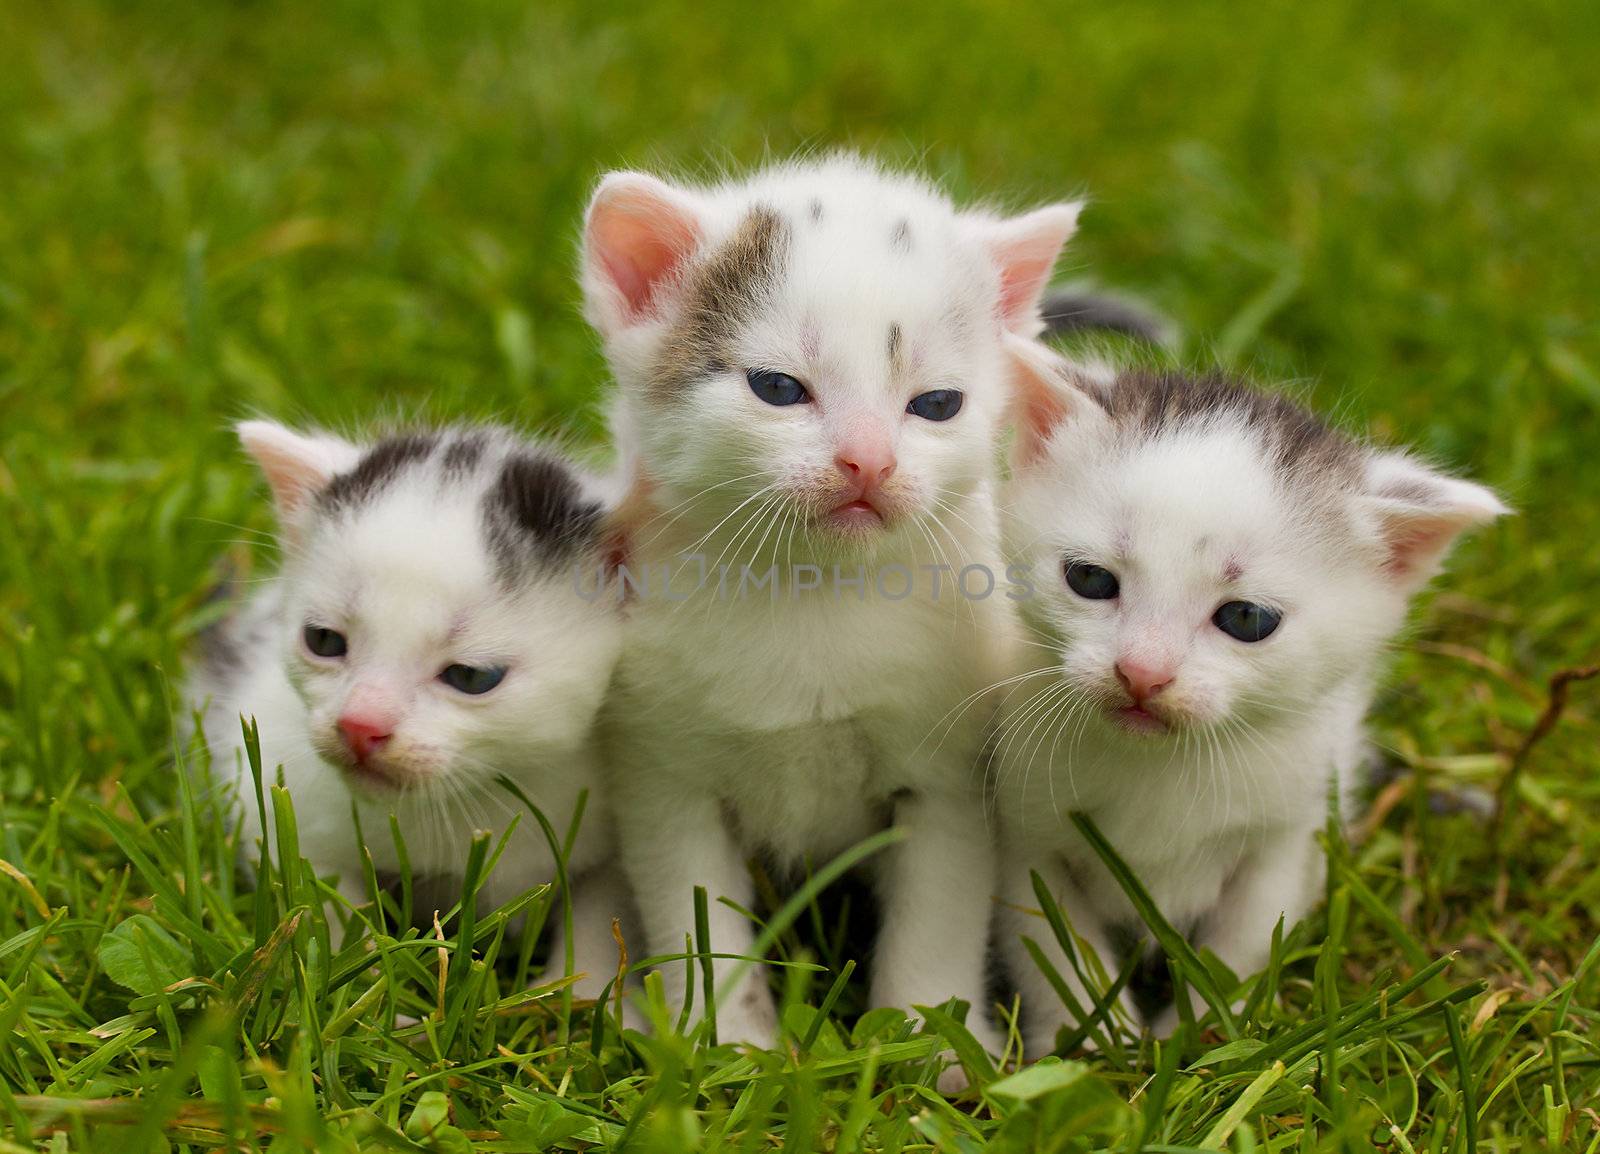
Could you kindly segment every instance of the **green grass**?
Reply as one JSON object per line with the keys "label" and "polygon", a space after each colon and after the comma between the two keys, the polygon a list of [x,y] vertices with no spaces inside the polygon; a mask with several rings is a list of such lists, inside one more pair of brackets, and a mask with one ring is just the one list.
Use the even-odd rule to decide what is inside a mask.
{"label": "green grass", "polygon": [[[1600,280],[1600,16],[1573,0],[1372,5],[966,5],[878,14],[842,0],[653,7],[622,24],[581,3],[24,4],[0,3],[0,919],[0,1149],[351,1148],[907,1149],[1590,1150],[1600,1148],[1596,684],[1574,682],[1565,715],[1521,757],[1556,672],[1600,656],[1600,340],[1594,291]],[[225,426],[246,411],[345,424],[385,415],[502,415],[594,433],[603,365],[577,310],[572,273],[577,214],[598,171],[627,162],[696,173],[837,142],[921,164],[961,194],[1023,203],[1078,190],[1094,195],[1072,269],[1148,296],[1183,326],[1188,356],[1295,383],[1351,425],[1420,446],[1500,487],[1521,513],[1467,544],[1398,658],[1374,726],[1399,771],[1368,838],[1333,846],[1327,910],[1287,939],[1239,1015],[1190,995],[1195,1025],[1158,1047],[1104,1025],[1098,1052],[988,1083],[952,1103],[932,1092],[932,1052],[963,1041],[952,1018],[921,1035],[894,1012],[818,1018],[812,1007],[858,1008],[861,987],[825,925],[772,928],[784,956],[824,967],[786,969],[788,1052],[743,1054],[670,1037],[622,1043],[537,980],[503,910],[444,920],[437,942],[384,925],[340,950],[282,826],[260,889],[236,876],[226,835],[182,787],[170,738],[180,654],[207,620],[220,557],[259,573],[271,560],[248,544],[269,518]],[[1509,780],[1503,830],[1448,803]],[[1209,973],[1192,986],[1224,999],[1230,976]]]}

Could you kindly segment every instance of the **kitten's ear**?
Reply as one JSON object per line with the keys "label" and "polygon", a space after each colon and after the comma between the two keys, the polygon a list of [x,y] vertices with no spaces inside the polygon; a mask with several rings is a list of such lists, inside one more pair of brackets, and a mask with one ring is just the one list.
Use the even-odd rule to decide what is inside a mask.
{"label": "kitten's ear", "polygon": [[1074,422],[1099,422],[1106,419],[1105,411],[1097,401],[1074,381],[1071,368],[1066,361],[1037,341],[1009,333],[1004,338],[1004,347],[1010,366],[1012,385],[1013,415],[1016,431],[1013,459],[1016,467],[1025,468],[1044,458],[1051,438],[1070,419]]}
{"label": "kitten's ear", "polygon": [[1384,571],[1407,591],[1421,587],[1435,573],[1448,550],[1463,531],[1511,512],[1507,506],[1487,487],[1440,473],[1402,452],[1372,454],[1366,465],[1366,504],[1376,519],[1387,554]]}
{"label": "kitten's ear", "polygon": [[600,538],[600,566],[606,582],[616,581],[620,598],[625,608],[636,588],[631,582],[638,580],[635,573],[630,580],[622,571],[635,563],[637,544],[646,529],[660,518],[651,514],[651,494],[653,486],[633,464],[628,464],[621,475],[624,484],[613,498],[602,523]]}
{"label": "kitten's ear", "polygon": [[1065,202],[1038,209],[1020,216],[984,225],[985,240],[1000,275],[1002,320],[1007,330],[1029,336],[1037,335],[1042,325],[1039,313],[1039,301],[1050,279],[1061,250],[1076,230],[1083,202]]}
{"label": "kitten's ear", "polygon": [[360,450],[347,442],[325,434],[311,435],[303,434],[275,422],[248,419],[236,425],[236,432],[243,448],[261,469],[270,487],[280,524],[289,526],[308,501],[339,473],[354,467],[360,457]]}
{"label": "kitten's ear", "polygon": [[612,172],[603,178],[591,201],[586,214],[583,259],[583,283],[590,319],[605,336],[648,319],[659,302],[659,294],[705,238],[704,207],[695,195],[640,172]]}

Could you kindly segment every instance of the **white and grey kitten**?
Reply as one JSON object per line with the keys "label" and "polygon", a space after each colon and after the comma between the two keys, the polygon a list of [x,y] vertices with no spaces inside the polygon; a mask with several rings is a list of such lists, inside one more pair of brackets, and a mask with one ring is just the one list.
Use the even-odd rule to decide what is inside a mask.
{"label": "white and grey kitten", "polygon": [[[1080,985],[1042,922],[1016,909],[1038,909],[1028,870],[1038,870],[1079,935],[1112,967],[1114,944],[1139,927],[1131,905],[1066,815],[1086,812],[1142,880],[1167,919],[1244,979],[1266,964],[1275,923],[1293,924],[1313,906],[1325,866],[1315,835],[1325,821],[1331,788],[1348,800],[1364,746],[1363,725],[1388,644],[1404,624],[1409,599],[1429,580],[1459,533],[1507,511],[1488,488],[1444,475],[1407,453],[1374,449],[1338,432],[1292,401],[1218,377],[1129,371],[1094,382],[1042,356],[1037,361],[1006,499],[1005,533],[1010,560],[1027,568],[1038,594],[1022,608],[1032,643],[1001,711],[994,782],[1005,875],[1004,953],[1023,996],[1026,1052],[1047,1053],[1067,1012],[1018,940],[1035,938],[1069,984]],[[1154,1024],[1160,1031],[1176,1021],[1170,1008]]]}
{"label": "white and grey kitten", "polygon": [[[413,869],[423,875],[460,877],[474,830],[502,832],[520,806],[495,780],[504,773],[564,832],[584,789],[590,798],[567,866],[575,879],[574,944],[581,994],[594,995],[616,971],[610,919],[621,915],[626,893],[611,865],[612,839],[591,732],[619,652],[622,623],[615,604],[578,595],[573,569],[602,566],[610,545],[600,488],[560,455],[496,426],[465,426],[393,435],[364,446],[259,420],[238,425],[240,442],[266,475],[276,506],[285,554],[281,571],[208,638],[190,688],[213,753],[213,776],[233,787],[246,845],[262,834],[238,718],[255,716],[268,780],[279,770],[294,802],[301,851],[352,906],[367,901],[361,852],[352,818],[353,800],[377,870],[399,870],[388,815],[398,819]],[[526,813],[482,893],[495,906],[555,877],[555,863],[537,823]]]}
{"label": "white and grey kitten", "polygon": [[[693,929],[692,888],[708,888],[713,949],[747,955],[754,938],[745,910],[755,903],[746,859],[759,855],[791,872],[826,860],[890,824],[907,836],[871,864],[883,916],[873,963],[871,1002],[905,1008],[960,997],[974,1006],[968,1022],[991,1049],[1000,1039],[983,1019],[985,951],[993,892],[992,848],[977,816],[983,718],[973,709],[939,741],[926,740],[936,724],[996,676],[995,644],[1010,611],[1001,595],[972,600],[954,594],[954,577],[921,566],[1000,565],[992,488],[1014,371],[1006,336],[1038,331],[1038,296],[1077,217],[1076,205],[1056,205],[1014,218],[957,209],[937,189],[849,156],[780,165],[714,188],[685,187],[635,172],[607,175],[587,212],[583,274],[588,306],[619,384],[613,407],[619,444],[633,467],[637,564],[675,567],[682,602],[647,594],[632,608],[615,714],[613,781],[623,859],[639,896],[648,951],[677,954]],[[774,1009],[763,978],[730,987],[731,962],[717,962],[719,1037],[768,1045],[774,1040]],[[791,574],[802,563],[818,566],[819,589],[780,577],[776,592],[717,579],[716,563]],[[892,565],[911,571],[916,588],[906,596],[883,596],[874,579]],[[713,577],[697,588],[691,553],[704,557]],[[681,997],[682,966],[663,973]],[[906,584],[898,569],[886,581],[899,595]],[[833,584],[864,572],[865,587]]]}

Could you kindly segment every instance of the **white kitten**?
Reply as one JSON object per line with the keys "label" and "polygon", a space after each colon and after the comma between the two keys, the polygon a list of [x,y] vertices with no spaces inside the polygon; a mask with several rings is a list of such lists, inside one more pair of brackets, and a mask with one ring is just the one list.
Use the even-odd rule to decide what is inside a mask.
{"label": "white kitten", "polygon": [[[1314,833],[1325,823],[1330,786],[1348,798],[1363,747],[1363,723],[1388,642],[1403,625],[1409,598],[1431,577],[1459,532],[1506,512],[1497,497],[1479,485],[1442,475],[1406,454],[1369,448],[1333,430],[1291,401],[1217,378],[1135,372],[1065,388],[1041,356],[1007,497],[1006,542],[1010,559],[1027,567],[1037,594],[1022,610],[1035,640],[1022,659],[1033,674],[1014,683],[1002,711],[997,747],[996,796],[1009,905],[1038,909],[1027,871],[1038,870],[1078,933],[1113,968],[1113,943],[1139,924],[1122,892],[1067,818],[1069,810],[1087,813],[1142,880],[1168,920],[1245,978],[1265,965],[1275,923],[1293,924],[1313,905],[1325,866]],[[1003,917],[1003,949],[1023,997],[1028,1053],[1047,1053],[1067,1012],[1018,939],[1032,936],[1072,986],[1081,987],[1043,922],[1012,909]]]}
{"label": "white kitten", "polygon": [[[461,875],[468,841],[477,828],[501,833],[520,806],[495,781],[504,773],[564,832],[584,789],[590,796],[568,866],[577,883],[574,941],[582,995],[593,996],[616,971],[610,925],[625,899],[619,876],[607,866],[612,841],[590,732],[620,649],[621,621],[614,604],[582,599],[575,590],[574,569],[602,563],[608,544],[596,485],[555,454],[494,426],[468,426],[391,436],[363,449],[327,435],[305,435],[265,421],[246,421],[237,432],[271,484],[286,550],[281,572],[209,638],[189,696],[202,705],[217,780],[232,784],[247,845],[262,834],[251,776],[243,754],[239,716],[256,717],[269,783],[279,765],[294,802],[301,850],[322,875],[337,875],[339,893],[354,906],[366,902],[362,858],[351,815],[353,798],[377,870],[399,869],[388,816],[397,816],[413,869],[422,875]],[[526,813],[482,894],[494,906],[555,877],[554,861],[538,824]]]}
{"label": "white kitten", "polygon": [[[992,847],[977,813],[982,712],[974,709],[937,741],[928,735],[965,698],[995,677],[991,648],[1010,611],[1000,591],[982,600],[955,595],[953,578],[917,566],[999,565],[992,488],[1013,369],[1002,336],[1038,331],[1037,296],[1076,220],[1076,205],[1053,206],[1013,219],[960,211],[930,186],[847,157],[778,166],[718,188],[685,188],[632,172],[605,177],[588,212],[583,270],[588,304],[618,381],[614,426],[635,473],[638,564],[675,566],[674,602],[655,583],[633,608],[616,709],[614,786],[623,858],[641,902],[648,951],[680,953],[692,928],[692,887],[708,887],[713,949],[747,955],[754,939],[748,918],[718,899],[755,904],[746,860],[759,853],[791,873],[826,860],[889,824],[904,828],[906,839],[871,863],[883,913],[871,989],[872,1004],[906,1007],[960,997],[973,1004],[969,1024],[992,1049],[999,1039],[983,1019],[985,950],[993,890]],[[775,1014],[763,978],[729,987],[732,962],[718,962],[720,1039],[772,1044]],[[777,565],[777,588],[741,582],[743,565],[760,577]],[[702,554],[710,578],[696,591],[699,566],[682,555]],[[663,971],[681,997],[682,966]]]}

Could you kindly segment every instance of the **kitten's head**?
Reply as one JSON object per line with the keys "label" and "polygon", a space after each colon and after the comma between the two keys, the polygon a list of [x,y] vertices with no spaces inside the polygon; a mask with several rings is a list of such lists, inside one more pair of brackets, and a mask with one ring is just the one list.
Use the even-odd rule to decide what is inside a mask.
{"label": "kitten's head", "polygon": [[271,484],[284,538],[282,634],[277,639],[290,681],[307,707],[313,744],[355,784],[370,792],[488,779],[578,748],[587,734],[619,651],[621,626],[613,599],[580,597],[575,568],[604,565],[613,547],[593,485],[562,458],[497,426],[467,426],[389,436],[364,447],[262,421],[246,421],[237,432]]}
{"label": "kitten's head", "polygon": [[944,196],[920,181],[887,173],[851,157],[773,167],[744,182],[706,189],[678,186],[638,173],[614,173],[602,180],[587,214],[583,275],[588,308],[622,386],[618,431],[659,503],[693,526],[724,524],[734,534],[760,517],[797,524],[823,547],[870,548],[964,496],[992,475],[996,438],[1008,403],[1011,366],[1001,340],[1006,331],[1032,336],[1038,329],[1038,297],[1077,218],[1077,205],[1057,205],[1011,219],[956,210]]}
{"label": "kitten's head", "polygon": [[1037,592],[1024,608],[1035,630],[1053,639],[1061,676],[1091,724],[1154,736],[1197,727],[1250,726],[1304,716],[1345,680],[1368,669],[1403,622],[1408,600],[1434,574],[1458,533],[1507,511],[1488,488],[1441,474],[1407,454],[1372,449],[1332,429],[1296,403],[1221,378],[1127,371],[1106,382],[1063,387],[1060,366],[1040,362],[1021,426],[1008,502],[1007,554],[1029,567]]}

